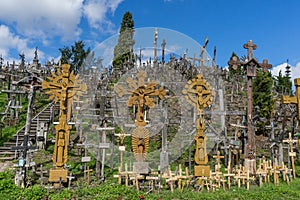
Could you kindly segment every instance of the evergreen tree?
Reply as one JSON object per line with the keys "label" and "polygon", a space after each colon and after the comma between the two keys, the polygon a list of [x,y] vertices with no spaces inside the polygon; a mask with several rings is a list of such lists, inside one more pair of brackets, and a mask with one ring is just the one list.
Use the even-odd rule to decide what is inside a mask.
{"label": "evergreen tree", "polygon": [[258,108],[259,109],[257,114],[259,118],[257,125],[258,127],[257,133],[259,134],[264,132],[267,121],[271,118],[275,107],[275,104],[272,91],[273,85],[273,81],[272,74],[269,72],[265,72],[262,70],[258,70],[256,76],[256,77],[253,82],[253,104],[254,108]]}
{"label": "evergreen tree", "polygon": [[133,40],[134,32],[134,23],[131,12],[126,12],[123,16],[119,33],[118,43],[115,47],[114,50],[114,54],[113,65],[114,69],[120,69],[125,62],[129,60],[134,60],[133,48],[135,41]]}
{"label": "evergreen tree", "polygon": [[59,50],[61,53],[61,59],[60,57],[61,64],[69,64],[71,65],[70,70],[74,70],[74,73],[77,74],[81,68],[84,62],[84,61],[90,52],[90,48],[89,48],[85,50],[85,45],[83,41],[78,41],[73,45],[70,47],[72,48],[68,47],[60,48]]}
{"label": "evergreen tree", "polygon": [[279,94],[286,95],[291,95],[292,91],[292,83],[289,77],[287,76],[283,76],[281,71],[280,69],[279,74],[276,78],[277,79],[276,90]]}

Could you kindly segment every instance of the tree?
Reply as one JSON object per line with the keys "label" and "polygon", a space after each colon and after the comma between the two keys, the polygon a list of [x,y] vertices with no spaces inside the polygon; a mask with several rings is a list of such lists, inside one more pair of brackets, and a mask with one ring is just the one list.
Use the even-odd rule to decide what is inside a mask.
{"label": "tree", "polygon": [[286,76],[283,76],[281,71],[280,69],[279,74],[276,78],[277,79],[276,90],[279,94],[286,95],[291,95],[292,91],[292,82],[290,80],[289,76],[285,75]]}
{"label": "tree", "polygon": [[78,41],[73,45],[70,47],[72,48],[68,47],[60,48],[59,50],[61,53],[61,59],[60,57],[61,64],[69,64],[71,65],[70,70],[74,70],[74,73],[77,74],[81,68],[84,62],[84,61],[90,52],[90,48],[87,48],[85,51],[85,45],[83,41]]}
{"label": "tree", "polygon": [[263,133],[267,122],[267,119],[270,119],[274,110],[275,106],[275,104],[272,91],[273,85],[273,81],[272,74],[268,71],[269,72],[265,72],[262,70],[258,70],[256,76],[256,77],[253,82],[253,104],[254,108],[258,111],[257,115],[258,119],[259,119],[257,124],[258,128],[257,133]]}
{"label": "tree", "polygon": [[120,29],[119,34],[118,42],[114,49],[114,54],[113,65],[114,69],[120,69],[125,62],[129,60],[133,61],[134,59],[133,48],[135,41],[133,40],[134,32],[134,22],[132,18],[132,14],[130,12],[126,12],[123,16]]}

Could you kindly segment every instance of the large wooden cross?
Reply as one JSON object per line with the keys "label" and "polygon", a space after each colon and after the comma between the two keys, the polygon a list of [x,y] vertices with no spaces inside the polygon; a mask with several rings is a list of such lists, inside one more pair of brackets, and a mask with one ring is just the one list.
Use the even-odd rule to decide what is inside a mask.
{"label": "large wooden cross", "polygon": [[188,102],[196,107],[197,111],[196,128],[196,134],[195,138],[196,144],[196,149],[194,158],[197,165],[194,166],[194,176],[205,176],[210,177],[210,166],[205,166],[208,162],[208,156],[206,150],[206,144],[207,138],[204,133],[204,122],[203,109],[211,105],[213,98],[214,94],[206,80],[202,78],[203,77],[199,74],[196,76],[198,77],[188,81],[189,82],[185,85],[185,89],[181,91],[185,96]]}
{"label": "large wooden cross", "polygon": [[56,182],[60,180],[60,179],[65,182],[67,181],[67,177],[68,171],[64,167],[68,159],[68,153],[69,137],[70,127],[67,123],[67,116],[68,100],[75,98],[79,101],[79,96],[83,95],[87,88],[86,84],[83,84],[81,80],[77,79],[79,75],[74,76],[74,71],[69,71],[71,65],[65,64],[61,65],[62,70],[58,69],[56,74],[51,71],[52,77],[47,77],[48,81],[42,81],[42,88],[49,91],[44,92],[50,95],[49,99],[52,100],[54,99],[55,103],[58,101],[60,102],[60,109],[59,124],[55,126],[56,132],[56,138],[54,150],[53,155],[53,162],[57,168],[50,170],[49,177],[49,182]]}
{"label": "large wooden cross", "polygon": [[155,106],[154,97],[158,97],[159,99],[163,99],[166,94],[166,92],[163,88],[159,86],[157,82],[153,81],[149,82],[145,85],[145,79],[147,75],[145,71],[142,70],[137,73],[137,81],[130,77],[126,80],[129,90],[124,89],[122,85],[118,85],[115,90],[119,97],[129,94],[130,96],[127,102],[127,107],[132,107],[137,106],[137,111],[135,123],[137,127],[132,134],[132,145],[136,160],[140,161],[144,160],[147,154],[149,142],[149,131],[143,127],[148,123],[145,120],[145,111]]}
{"label": "large wooden cross", "polygon": [[249,40],[248,43],[243,45],[244,48],[247,49],[248,49],[248,60],[250,61],[253,57],[253,50],[256,50],[257,46],[256,44],[253,44],[252,40]]}

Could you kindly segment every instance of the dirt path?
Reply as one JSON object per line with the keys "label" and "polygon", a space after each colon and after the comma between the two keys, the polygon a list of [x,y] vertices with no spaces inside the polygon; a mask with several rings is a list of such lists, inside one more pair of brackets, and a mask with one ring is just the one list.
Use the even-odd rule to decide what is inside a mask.
{"label": "dirt path", "polygon": [[14,164],[10,161],[5,161],[7,162],[0,162],[0,172],[3,172],[7,170],[7,169],[12,167],[13,165]]}

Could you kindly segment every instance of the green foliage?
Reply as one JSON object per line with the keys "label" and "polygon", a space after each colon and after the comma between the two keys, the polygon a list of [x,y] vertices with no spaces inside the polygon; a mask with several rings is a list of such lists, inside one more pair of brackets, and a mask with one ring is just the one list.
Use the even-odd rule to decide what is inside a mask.
{"label": "green foliage", "polygon": [[275,108],[275,102],[273,96],[272,87],[273,89],[273,81],[272,74],[269,72],[265,72],[262,70],[258,70],[256,76],[256,77],[253,82],[253,103],[254,107],[258,108],[258,113],[259,119],[266,119],[264,120],[260,120],[257,124],[258,128],[257,133],[259,134],[264,133],[265,127],[268,119],[270,119]]}
{"label": "green foliage", "polygon": [[[238,66],[236,70],[234,69],[233,69],[232,65],[229,65],[228,69],[229,71],[229,79],[231,79],[236,76],[239,76],[244,74],[244,71],[242,65]],[[230,61],[233,57],[237,57],[238,61],[240,61],[239,57],[234,53],[236,52],[232,52],[232,54],[230,58]]]}
{"label": "green foliage", "polygon": [[90,48],[89,48],[85,50],[85,45],[83,41],[78,41],[73,45],[70,47],[72,48],[68,47],[60,48],[59,50],[61,53],[61,59],[60,57],[61,64],[69,64],[71,65],[70,70],[74,70],[74,73],[77,74],[81,68],[84,62],[84,61],[90,52]]}
{"label": "green foliage", "polygon": [[285,95],[291,95],[292,91],[292,83],[289,77],[287,76],[283,76],[281,71],[280,69],[279,74],[276,78],[277,79],[276,90],[279,93]]}
{"label": "green foliage", "polygon": [[135,41],[133,40],[134,30],[134,22],[132,18],[132,14],[130,12],[126,12],[123,16],[121,24],[120,32],[118,40],[118,44],[115,46],[114,51],[113,67],[116,69],[120,68],[122,64],[126,62],[128,60],[134,60],[133,48]]}

